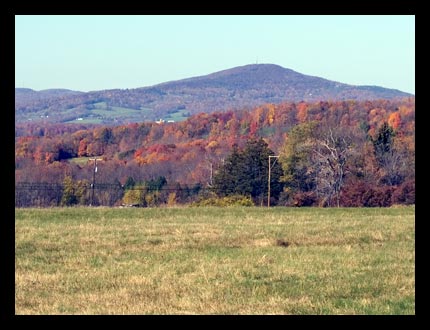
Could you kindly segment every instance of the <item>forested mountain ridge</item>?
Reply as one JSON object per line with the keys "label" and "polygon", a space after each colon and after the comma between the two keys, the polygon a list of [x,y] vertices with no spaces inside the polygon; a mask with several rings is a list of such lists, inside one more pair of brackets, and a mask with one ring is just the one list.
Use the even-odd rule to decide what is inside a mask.
{"label": "forested mountain ridge", "polygon": [[15,89],[15,119],[17,123],[38,121],[56,123],[87,123],[118,124],[147,121],[163,120],[168,121],[180,121],[198,113],[209,113],[256,106],[268,103],[295,102],[305,101],[310,102],[323,101],[391,99],[411,96],[411,94],[392,89],[375,86],[355,86],[303,74],[272,64],[252,64],[221,71],[202,76],[167,82],[152,86],[133,89],[116,89],[90,92],[86,93],[64,90],[47,90],[38,92],[27,89]]}
{"label": "forested mountain ridge", "polygon": [[20,102],[40,100],[44,99],[61,97],[73,95],[78,95],[83,93],[83,92],[66,89],[47,89],[38,91],[28,88],[15,88],[15,102]]}

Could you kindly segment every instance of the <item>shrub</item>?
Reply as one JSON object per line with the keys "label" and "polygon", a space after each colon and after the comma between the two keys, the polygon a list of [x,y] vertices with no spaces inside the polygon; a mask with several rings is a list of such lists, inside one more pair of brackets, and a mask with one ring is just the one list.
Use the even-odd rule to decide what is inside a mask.
{"label": "shrub", "polygon": [[381,187],[375,187],[370,189],[363,194],[363,205],[361,206],[370,207],[386,207],[391,206],[392,202],[391,201],[392,191],[393,193],[394,188],[390,186],[383,186]]}
{"label": "shrub", "polygon": [[123,203],[127,205],[134,205],[145,206],[144,195],[144,193],[142,189],[129,189],[131,190],[126,190],[126,191],[123,198]]}
{"label": "shrub", "polygon": [[341,197],[341,205],[348,207],[387,207],[392,205],[392,195],[395,188],[388,186],[376,186],[372,183],[359,181],[356,181],[344,187]]}
{"label": "shrub", "polygon": [[299,193],[295,193],[292,197],[292,206],[300,207],[305,206],[311,206],[315,205],[317,200],[314,192],[297,192]]}
{"label": "shrub", "polygon": [[171,192],[170,194],[169,192],[167,203],[169,206],[173,206],[177,204],[177,199],[176,192]]}
{"label": "shrub", "polygon": [[216,206],[220,207],[235,206],[254,206],[254,204],[251,198],[251,197],[244,196],[240,195],[232,195],[234,196],[218,197],[211,197],[202,199],[195,202],[190,205],[193,206],[202,207],[209,206]]}
{"label": "shrub", "polygon": [[298,207],[305,206],[313,206],[317,205],[317,200],[315,192],[312,191],[304,192],[301,191],[292,193],[292,192],[287,189],[285,189],[280,195],[279,202],[278,200],[278,205],[289,206],[294,206]]}
{"label": "shrub", "polygon": [[399,204],[410,205],[415,204],[415,179],[413,179],[404,182],[395,189],[392,195],[392,203],[395,204]]}

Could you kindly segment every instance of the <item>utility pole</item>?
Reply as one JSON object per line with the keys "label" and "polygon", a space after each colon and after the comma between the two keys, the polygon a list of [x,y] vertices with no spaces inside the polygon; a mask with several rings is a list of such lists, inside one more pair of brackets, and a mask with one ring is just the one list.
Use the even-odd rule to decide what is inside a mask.
{"label": "utility pole", "polygon": [[91,187],[92,191],[91,192],[91,199],[90,206],[93,206],[94,198],[95,180],[95,175],[97,171],[97,160],[102,160],[102,158],[90,158],[89,161],[94,161],[93,175]]}
{"label": "utility pole", "polygon": [[[270,207],[270,195],[271,177],[271,158],[279,158],[279,156],[273,156],[269,155],[268,160],[268,202],[267,206]],[[273,166],[276,162],[276,159],[274,163]]]}
{"label": "utility pole", "polygon": [[210,166],[210,185],[212,188],[213,184],[213,165],[211,161]]}

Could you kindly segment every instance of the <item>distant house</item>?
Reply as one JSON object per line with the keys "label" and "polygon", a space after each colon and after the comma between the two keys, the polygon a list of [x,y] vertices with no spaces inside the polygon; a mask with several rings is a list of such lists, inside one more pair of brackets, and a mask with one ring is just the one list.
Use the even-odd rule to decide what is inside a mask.
{"label": "distant house", "polygon": [[164,120],[160,118],[161,119],[155,122],[158,124],[163,124],[165,121]]}

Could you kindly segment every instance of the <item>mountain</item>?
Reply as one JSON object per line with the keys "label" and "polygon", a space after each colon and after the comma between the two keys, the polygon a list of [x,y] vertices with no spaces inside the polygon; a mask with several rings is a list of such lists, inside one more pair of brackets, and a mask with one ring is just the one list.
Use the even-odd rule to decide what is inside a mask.
{"label": "mountain", "polygon": [[66,89],[49,89],[37,91],[27,88],[15,88],[15,101],[21,101],[24,99],[32,101],[40,99],[45,99],[54,97],[61,97],[65,96],[82,94],[83,92]]}
{"label": "mountain", "polygon": [[48,89],[37,91],[34,90],[29,88],[16,88],[15,90],[16,94],[28,94],[50,96],[59,96],[75,94],[80,94],[84,92],[70,90],[68,89]]}
{"label": "mountain", "polygon": [[119,89],[96,91],[85,93],[66,90],[48,90],[36,92],[28,89],[15,89],[15,114],[16,122],[31,121],[104,123],[105,124],[161,120],[179,121],[199,112],[209,113],[222,110],[251,107],[266,103],[279,103],[285,101],[298,102],[302,101],[339,100],[361,100],[390,99],[414,96],[398,90],[374,86],[355,86],[303,74],[272,64],[252,64],[233,68],[202,76],[167,82],[152,86],[133,89]]}

